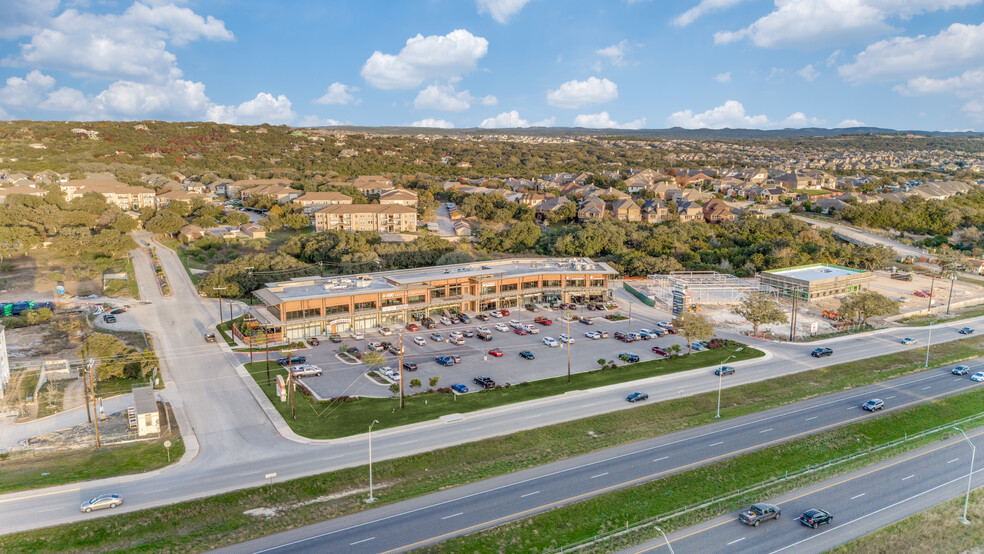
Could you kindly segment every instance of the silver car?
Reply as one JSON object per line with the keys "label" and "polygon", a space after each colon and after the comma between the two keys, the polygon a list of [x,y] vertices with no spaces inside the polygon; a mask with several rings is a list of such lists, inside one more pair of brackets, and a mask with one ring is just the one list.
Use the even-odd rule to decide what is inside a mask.
{"label": "silver car", "polygon": [[119,494],[104,494],[93,498],[81,504],[80,511],[87,513],[96,510],[107,508],[114,508],[123,503],[123,497]]}

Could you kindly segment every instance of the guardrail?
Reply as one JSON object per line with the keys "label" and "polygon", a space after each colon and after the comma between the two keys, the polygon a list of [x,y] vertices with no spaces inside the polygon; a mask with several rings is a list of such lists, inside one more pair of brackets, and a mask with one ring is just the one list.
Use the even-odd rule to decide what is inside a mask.
{"label": "guardrail", "polygon": [[554,550],[545,551],[545,553],[557,554],[575,552],[605,541],[610,541],[616,538],[706,507],[784,482],[789,481],[857,459],[885,449],[891,448],[912,440],[943,431],[952,430],[952,427],[984,418],[984,412],[978,414],[950,422],[943,425],[922,431],[910,437],[906,434],[903,438],[867,448],[869,449],[808,467],[793,474],[786,473],[770,480],[761,482],[692,504],[668,513],[650,517],[620,529],[595,535],[577,542],[569,544]]}

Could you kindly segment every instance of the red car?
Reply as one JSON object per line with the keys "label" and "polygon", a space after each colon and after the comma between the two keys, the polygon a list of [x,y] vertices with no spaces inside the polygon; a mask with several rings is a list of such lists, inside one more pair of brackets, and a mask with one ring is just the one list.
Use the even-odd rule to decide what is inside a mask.
{"label": "red car", "polygon": [[668,352],[665,350],[659,347],[653,347],[652,350],[653,353],[663,356],[668,356]]}
{"label": "red car", "polygon": [[499,348],[495,348],[488,351],[488,354],[493,356],[496,357],[503,357],[503,353]]}
{"label": "red car", "polygon": [[528,332],[525,328],[519,327],[515,328],[514,327],[514,332],[519,335],[526,335],[529,333]]}
{"label": "red car", "polygon": [[547,326],[552,324],[552,320],[548,318],[543,316],[539,316],[539,317],[534,318],[534,322],[542,325]]}
{"label": "red car", "polygon": [[407,330],[413,332],[419,331],[419,327],[417,324],[413,323],[409,323],[405,326]]}
{"label": "red car", "polygon": [[509,310],[503,309],[502,308],[501,313],[504,316],[509,316],[510,314]]}

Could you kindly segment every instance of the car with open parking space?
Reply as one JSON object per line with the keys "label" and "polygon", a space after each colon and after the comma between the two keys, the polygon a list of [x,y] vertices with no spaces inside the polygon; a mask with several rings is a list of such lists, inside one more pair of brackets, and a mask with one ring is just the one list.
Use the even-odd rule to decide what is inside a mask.
{"label": "car with open parking space", "polygon": [[434,358],[436,362],[444,366],[452,366],[461,362],[461,357],[454,355],[446,355]]}
{"label": "car with open parking space", "polygon": [[539,329],[535,326],[531,324],[527,324],[526,323],[525,328],[529,335],[530,334],[539,334]]}
{"label": "car with open parking space", "polygon": [[473,379],[476,384],[486,389],[490,389],[495,388],[496,384],[490,377],[484,376],[480,376]]}
{"label": "car with open parking space", "polygon": [[481,313],[476,315],[476,318],[484,322],[488,321],[489,320],[489,316]]}
{"label": "car with open parking space", "polygon": [[386,348],[382,342],[374,342],[376,341],[367,343],[367,350],[379,352],[383,351]]}
{"label": "car with open parking space", "polygon": [[561,342],[567,344],[571,344],[575,342],[575,339],[565,334],[561,334],[558,338]]}
{"label": "car with open parking space", "polygon": [[459,321],[464,324],[470,324],[471,320],[470,316],[469,315],[463,313],[459,315]]}
{"label": "car with open parking space", "polygon": [[531,351],[527,350],[522,350],[524,351],[520,351],[519,355],[525,359],[530,360],[536,359],[534,355]]}
{"label": "car with open parking space", "polygon": [[291,373],[293,377],[319,376],[323,374],[322,370],[319,366],[305,364],[302,364],[291,367]]}
{"label": "car with open parking space", "polygon": [[283,356],[277,359],[278,364],[285,366],[289,364],[302,364],[306,362],[306,356]]}
{"label": "car with open parking space", "polygon": [[633,392],[626,397],[626,400],[631,403],[639,401],[648,400],[648,394],[641,392]]}
{"label": "car with open parking space", "polygon": [[951,373],[955,375],[965,375],[969,373],[971,368],[965,365],[959,365],[954,367]]}
{"label": "car with open parking space", "polygon": [[640,361],[640,357],[638,355],[631,353],[620,353],[618,356],[620,360],[625,361],[629,363],[636,363]]}
{"label": "car with open parking space", "polygon": [[336,333],[331,333],[329,336],[329,341],[333,343],[339,343],[343,340],[342,339],[340,335]]}
{"label": "car with open parking space", "polygon": [[541,341],[543,344],[549,347],[559,347],[560,343],[555,339],[551,337],[544,337]]}
{"label": "car with open parking space", "polygon": [[437,342],[444,342],[445,340],[442,334],[438,333],[432,333],[430,336],[431,340]]}
{"label": "car with open parking space", "polygon": [[817,530],[819,525],[828,524],[832,522],[833,516],[825,510],[819,509],[809,509],[797,518],[802,524]]}
{"label": "car with open parking space", "polygon": [[508,332],[510,328],[506,325],[502,323],[498,323],[494,326],[496,330],[502,332]]}
{"label": "car with open parking space", "polygon": [[391,336],[393,333],[391,329],[387,327],[380,327],[378,331],[380,335],[387,336]]}
{"label": "car with open parking space", "polygon": [[306,339],[309,345],[312,346],[318,346],[320,343],[319,339],[315,337],[310,337]]}
{"label": "car with open parking space", "polygon": [[503,352],[498,348],[493,348],[488,351],[488,354],[494,357],[501,357],[503,356]]}
{"label": "car with open parking space", "polygon": [[490,331],[486,330],[484,331],[480,331],[476,334],[476,338],[487,342],[493,340],[493,336]]}
{"label": "car with open parking space", "polygon": [[582,317],[579,321],[583,324],[590,325],[594,325],[594,321],[592,318],[588,318]]}
{"label": "car with open parking space", "polygon": [[406,325],[406,329],[411,332],[415,332],[419,331],[419,326],[415,323],[411,322]]}
{"label": "car with open parking space", "polygon": [[824,357],[833,355],[833,350],[830,348],[816,348],[811,352],[811,356],[819,358],[820,357]]}
{"label": "car with open parking space", "polygon": [[460,336],[456,336],[456,337],[449,338],[447,342],[456,345],[461,346],[465,344],[464,338]]}
{"label": "car with open parking space", "polygon": [[450,318],[444,316],[440,318],[440,321],[443,325],[448,326],[452,325],[453,323]]}
{"label": "car with open parking space", "polygon": [[466,329],[461,332],[462,335],[469,338],[474,337],[476,333],[475,331],[470,329]]}
{"label": "car with open parking space", "polygon": [[117,318],[115,316],[108,314],[104,314],[103,317],[103,321],[106,323],[113,323],[117,322]]}
{"label": "car with open parking space", "polygon": [[461,394],[466,393],[470,390],[463,384],[452,384],[451,389],[455,392]]}
{"label": "car with open parking space", "polygon": [[978,372],[971,376],[971,380],[977,382],[979,382],[984,381],[984,372]]}
{"label": "car with open parking space", "polygon": [[403,369],[406,371],[415,371],[419,368],[415,362],[404,362],[403,365]]}
{"label": "car with open parking space", "polygon": [[669,355],[667,350],[663,348],[658,346],[654,346],[651,350],[654,354],[657,354],[665,357]]}
{"label": "car with open parking space", "polygon": [[547,317],[543,316],[539,316],[535,318],[534,317],[534,322],[538,324],[548,326],[552,324],[552,320]]}
{"label": "car with open parking space", "polygon": [[608,330],[598,329],[597,330],[593,331],[597,333],[601,336],[602,339],[607,338],[610,336]]}
{"label": "car with open parking space", "polygon": [[516,327],[513,329],[515,334],[523,336],[528,334],[527,328],[523,327]]}
{"label": "car with open parking space", "polygon": [[204,338],[207,343],[212,343],[216,342],[216,338],[214,333],[208,333],[204,335]]}
{"label": "car with open parking space", "polygon": [[672,323],[668,321],[659,321],[655,324],[659,327],[661,327],[665,329],[668,329],[672,327]]}
{"label": "car with open parking space", "polygon": [[354,340],[362,340],[364,339],[364,335],[365,334],[360,331],[352,331],[354,332],[350,333],[350,337]]}
{"label": "car with open parking space", "polygon": [[720,376],[731,375],[735,373],[735,368],[731,366],[722,366],[722,367],[715,369],[714,373],[716,376]]}
{"label": "car with open parking space", "polygon": [[601,334],[593,331],[589,331],[584,333],[584,336],[589,339],[594,340],[600,340],[601,338]]}
{"label": "car with open parking space", "polygon": [[81,512],[89,513],[90,511],[110,508],[115,508],[123,503],[123,497],[119,494],[104,494],[95,497],[81,504],[80,509]]}
{"label": "car with open parking space", "polygon": [[878,398],[869,400],[862,404],[861,408],[866,411],[872,412],[877,410],[881,410],[884,406],[884,401]]}
{"label": "car with open parking space", "polygon": [[775,505],[764,503],[759,503],[752,506],[739,514],[739,521],[744,524],[758,527],[761,521],[766,521],[772,519],[780,519],[781,515],[781,511],[779,507]]}
{"label": "car with open parking space", "polygon": [[503,317],[504,314],[500,311],[494,311],[490,312],[490,314],[492,317],[499,318]]}

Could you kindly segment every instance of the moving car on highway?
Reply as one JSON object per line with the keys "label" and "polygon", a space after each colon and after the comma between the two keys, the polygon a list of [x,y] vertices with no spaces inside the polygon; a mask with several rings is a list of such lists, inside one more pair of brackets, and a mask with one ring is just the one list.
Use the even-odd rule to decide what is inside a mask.
{"label": "moving car on highway", "polygon": [[833,352],[831,348],[816,348],[811,352],[811,356],[819,358],[820,357],[831,356]]}
{"label": "moving car on highway", "polygon": [[965,375],[969,373],[971,368],[965,365],[957,365],[951,372],[952,374],[957,375]]}
{"label": "moving car on highway", "polygon": [[80,509],[81,512],[89,513],[94,510],[109,508],[114,508],[123,503],[123,497],[119,494],[104,494],[95,497],[81,504]]}
{"label": "moving car on highway", "polygon": [[631,403],[638,401],[648,400],[648,394],[641,392],[633,392],[626,397],[626,400]]}
{"label": "moving car on highway", "polygon": [[961,328],[958,332],[961,334],[966,335],[973,334],[975,330],[973,328],[967,327],[963,327],[965,328]]}
{"label": "moving car on highway", "polygon": [[979,382],[984,381],[984,372],[978,372],[971,376],[971,380],[977,382]]}
{"label": "moving car on highway", "polygon": [[863,410],[871,412],[882,409],[884,406],[884,401],[876,398],[866,401],[861,407]]}
{"label": "moving car on highway", "polygon": [[915,339],[911,337],[906,337],[901,340],[900,343],[904,345],[912,344],[916,342],[916,339]]}
{"label": "moving car on highway", "polygon": [[819,509],[809,509],[796,519],[802,523],[802,524],[816,529],[819,525],[832,523],[831,522],[833,518],[829,512]]}
{"label": "moving car on highway", "polygon": [[781,511],[779,507],[775,505],[764,503],[758,503],[753,505],[748,509],[742,512],[739,516],[739,521],[744,524],[757,527],[760,522],[772,519],[780,519],[781,515]]}
{"label": "moving car on highway", "polygon": [[720,376],[731,375],[735,373],[735,368],[731,366],[722,366],[714,371],[715,376]]}

